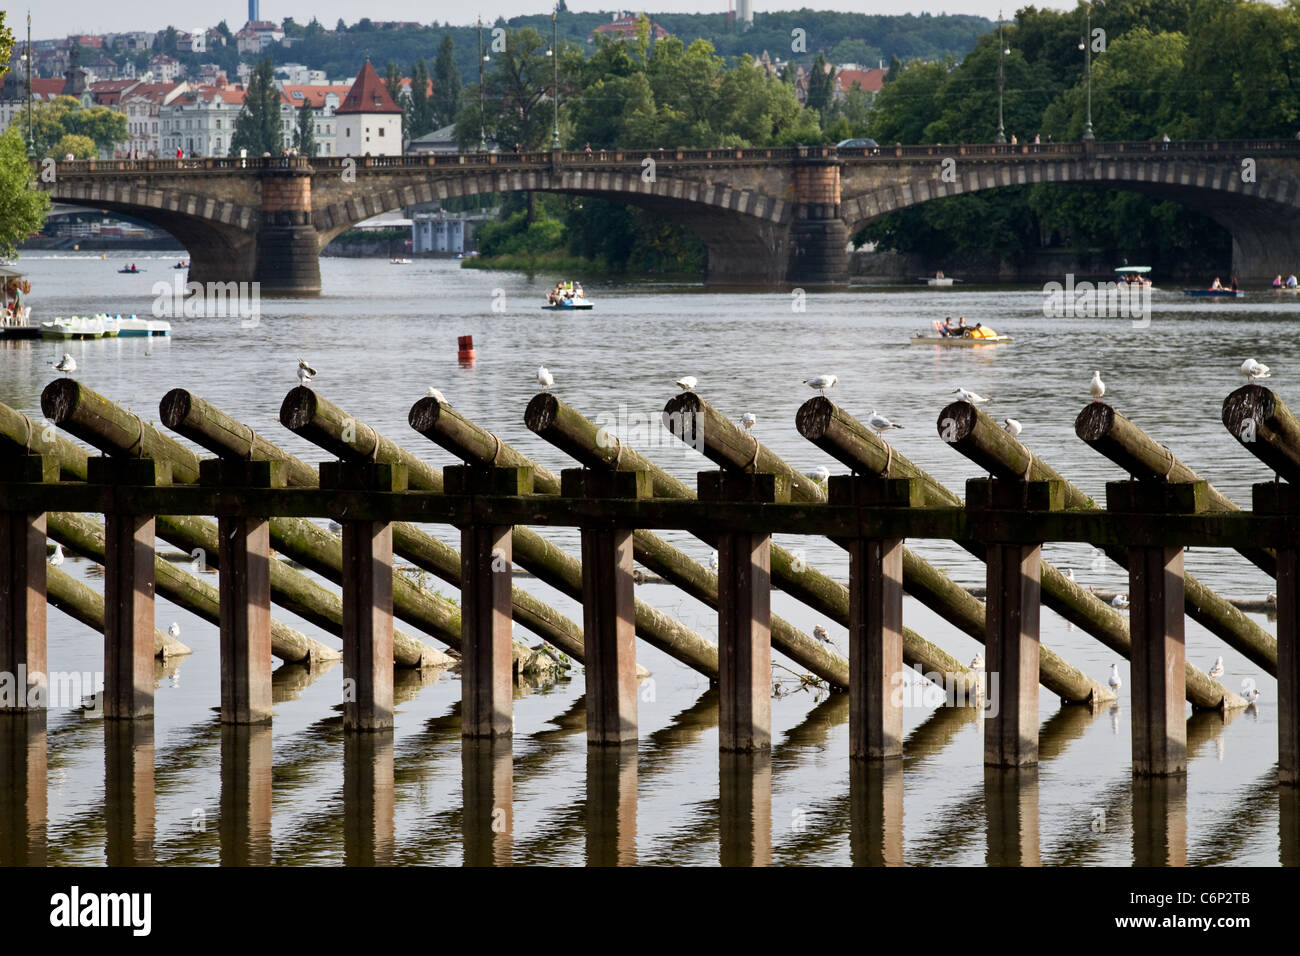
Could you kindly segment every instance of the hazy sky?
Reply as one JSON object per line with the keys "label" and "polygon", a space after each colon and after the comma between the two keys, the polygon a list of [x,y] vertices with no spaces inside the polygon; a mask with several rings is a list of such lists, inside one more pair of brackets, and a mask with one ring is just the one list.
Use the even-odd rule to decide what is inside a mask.
{"label": "hazy sky", "polygon": [[[7,21],[17,35],[25,31],[25,13],[31,9],[34,39],[61,37],[74,32],[96,33],[162,29],[169,25],[182,29],[216,25],[223,17],[234,30],[247,19],[247,1],[218,0],[208,3],[163,4],[155,0],[118,0],[108,3],[85,0],[33,0],[27,5],[6,3]],[[278,21],[290,15],[299,22],[308,22],[313,15],[330,27],[341,17],[350,25],[365,15],[374,19],[471,23],[481,14],[485,19],[550,11],[552,0],[472,0],[464,3],[430,2],[426,0],[375,0],[363,3],[352,0],[261,0],[261,17]],[[754,0],[754,11],[809,8],[879,14],[918,13],[967,13],[996,18],[1000,7],[1010,14],[1018,4],[1008,3],[1002,8],[997,0],[823,0]],[[725,11],[727,0],[650,0],[646,6],[626,8],[671,12]],[[568,0],[569,9],[587,11],[623,9],[613,0]],[[1033,5],[1043,8],[1073,8],[1074,0],[1040,0]]]}

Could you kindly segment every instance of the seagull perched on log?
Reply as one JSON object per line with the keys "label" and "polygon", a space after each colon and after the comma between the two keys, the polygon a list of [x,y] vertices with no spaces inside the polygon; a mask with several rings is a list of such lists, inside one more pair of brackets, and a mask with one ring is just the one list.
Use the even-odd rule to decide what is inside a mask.
{"label": "seagull perched on log", "polygon": [[711,552],[709,559],[709,569],[716,572],[719,566],[719,561],[718,552],[715,550]]}
{"label": "seagull perched on log", "polygon": [[970,669],[978,672],[983,670],[985,666],[985,660],[981,654],[976,654],[970,663]]}
{"label": "seagull perched on log", "polygon": [[1127,609],[1130,605],[1128,594],[1116,594],[1110,604],[1117,609]]}
{"label": "seagull perched on log", "polygon": [[905,427],[897,424],[896,424],[873,409],[867,423],[869,427],[876,431],[879,436],[886,430],[893,429],[901,429]]}
{"label": "seagull perched on log", "polygon": [[1243,695],[1249,706],[1255,706],[1259,698],[1261,693],[1258,688],[1254,688]]}
{"label": "seagull perched on log", "polygon": [[814,389],[819,391],[824,398],[826,390],[834,386],[838,380],[837,376],[830,374],[822,374],[804,381],[805,384]]}
{"label": "seagull perched on log", "polygon": [[1260,363],[1252,358],[1247,358],[1238,369],[1252,384],[1255,380],[1263,378],[1269,378],[1271,375],[1269,367]]}
{"label": "seagull perched on log", "polygon": [[674,382],[684,391],[688,392],[693,391],[698,383],[697,377],[693,376],[684,376]]}
{"label": "seagull perched on log", "polygon": [[305,386],[318,374],[315,369],[308,365],[304,359],[300,358],[298,364],[297,371],[297,375],[300,385]]}
{"label": "seagull perched on log", "polygon": [[172,622],[168,629],[168,634],[174,639],[178,639],[181,633],[181,629],[178,622]]}
{"label": "seagull perched on log", "polygon": [[1220,678],[1224,675],[1225,670],[1222,656],[1218,656],[1208,672],[1209,677],[1216,680]]}
{"label": "seagull perched on log", "polygon": [[538,367],[537,374],[537,380],[545,392],[547,390],[554,385],[554,377],[544,365]]}
{"label": "seagull perched on log", "polygon": [[1006,431],[1013,437],[1017,437],[1022,432],[1022,425],[1018,420],[1011,418],[1005,418],[1003,424]]}
{"label": "seagull perched on log", "polygon": [[1113,663],[1108,681],[1109,687],[1117,694],[1122,686],[1122,682],[1119,674],[1118,663]]}
{"label": "seagull perched on log", "polygon": [[426,396],[435,398],[439,403],[448,404],[447,400],[441,391],[434,387],[430,386],[426,392]]}
{"label": "seagull perched on log", "polygon": [[958,387],[953,390],[953,394],[957,395],[959,400],[972,404],[978,404],[990,402],[990,398],[983,397],[962,387]]}
{"label": "seagull perched on log", "polygon": [[1068,568],[1066,571],[1066,576],[1068,580],[1072,582],[1072,583],[1076,581],[1074,572],[1072,568]]}
{"label": "seagull perched on log", "polygon": [[65,353],[58,363],[50,363],[54,369],[63,373],[68,376],[77,369],[77,364],[74,358],[70,354]]}
{"label": "seagull perched on log", "polygon": [[805,476],[820,484],[826,483],[830,476],[830,470],[825,466],[820,466],[813,471],[805,472]]}
{"label": "seagull perched on log", "polygon": [[1089,385],[1089,391],[1093,398],[1094,402],[1100,402],[1105,392],[1105,386],[1101,378],[1099,370],[1095,370]]}
{"label": "seagull perched on log", "polygon": [[827,630],[823,625],[817,624],[813,630],[813,636],[819,641],[828,644],[832,643]]}
{"label": "seagull perched on log", "polygon": [[48,559],[48,564],[53,567],[59,567],[65,562],[65,556],[60,543],[56,543],[54,552]]}
{"label": "seagull perched on log", "polygon": [[741,422],[744,427],[747,431],[752,429],[756,423],[757,419],[755,414],[746,412],[742,415]]}

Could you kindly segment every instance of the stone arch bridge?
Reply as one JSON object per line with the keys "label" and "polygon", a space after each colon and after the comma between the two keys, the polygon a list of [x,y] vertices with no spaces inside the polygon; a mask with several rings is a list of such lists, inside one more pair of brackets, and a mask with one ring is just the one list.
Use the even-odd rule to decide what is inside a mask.
{"label": "stone arch bridge", "polygon": [[833,147],[572,152],[381,157],[82,161],[57,163],[53,183],[38,174],[36,184],[59,202],[121,212],[158,225],[184,243],[191,254],[191,281],[260,281],[264,293],[309,294],[320,292],[319,253],[343,229],[381,212],[438,199],[513,191],[540,191],[599,197],[634,204],[694,230],[708,247],[708,281],[725,284],[782,283],[812,286],[847,282],[849,236],[878,216],[941,197],[1034,183],[1057,183],[1126,189],[1181,203],[1219,222],[1233,236],[1233,272],[1244,279],[1295,271],[1300,263],[1300,140],[1265,141],[914,146],[840,150]]}

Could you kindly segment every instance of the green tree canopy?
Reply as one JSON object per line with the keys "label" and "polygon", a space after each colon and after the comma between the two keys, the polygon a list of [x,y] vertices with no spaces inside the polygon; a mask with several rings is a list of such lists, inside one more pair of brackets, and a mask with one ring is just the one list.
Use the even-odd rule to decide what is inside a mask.
{"label": "green tree canopy", "polygon": [[[43,192],[28,187],[33,178],[33,170],[26,155],[26,145],[19,127],[12,125],[0,135],[0,254],[12,257],[18,243],[41,229],[50,204],[49,196]],[[5,33],[0,22],[0,38]]]}
{"label": "green tree canopy", "polygon": [[246,149],[249,156],[257,157],[267,153],[276,155],[282,148],[280,109],[281,93],[274,83],[273,65],[270,56],[259,61],[250,76],[243,105],[236,121],[235,131],[231,140],[230,155],[238,155],[241,149]]}
{"label": "green tree canopy", "polygon": [[317,147],[314,137],[314,111],[309,101],[305,101],[298,111],[297,124],[294,141],[295,146],[300,154],[309,157],[316,155]]}
{"label": "green tree canopy", "polygon": [[443,35],[436,60],[433,81],[434,86],[432,107],[433,121],[439,128],[454,123],[460,105],[461,91],[461,76],[456,63],[453,39],[451,33]]}

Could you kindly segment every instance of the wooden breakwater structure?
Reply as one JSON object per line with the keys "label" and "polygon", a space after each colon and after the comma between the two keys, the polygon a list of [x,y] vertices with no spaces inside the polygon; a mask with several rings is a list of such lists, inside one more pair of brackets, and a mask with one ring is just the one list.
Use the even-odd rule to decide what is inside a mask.
{"label": "wooden breakwater structure", "polygon": [[[903,665],[940,676],[953,696],[974,697],[989,674],[984,762],[999,768],[1037,764],[1039,684],[1067,703],[1100,705],[1115,695],[1038,640],[1043,603],[1131,662],[1132,766],[1137,777],[1180,775],[1187,765],[1186,701],[1198,710],[1233,710],[1246,702],[1184,659],[1185,614],[1278,680],[1280,782],[1300,784],[1300,666],[1297,662],[1300,425],[1276,393],[1252,384],[1225,399],[1223,424],[1275,477],[1254,486],[1252,509],[1244,512],[1109,404],[1090,402],[1076,418],[1077,436],[1128,472],[1100,507],[975,406],[957,401],[938,412],[938,438],[988,474],[968,481],[963,501],[831,400],[817,396],[800,407],[795,423],[801,435],[850,469],[823,484],[800,473],[692,390],[675,395],[664,407],[664,425],[718,465],[690,488],[550,393],[537,394],[524,411],[524,424],[578,464],[557,475],[432,395],[414,403],[408,418],[413,430],[463,462],[441,471],[308,387],[290,390],[281,406],[280,423],[335,458],[314,468],[189,391],[173,389],[159,403],[162,425],[213,453],[209,459],[73,379],[52,381],[41,396],[45,425],[0,405],[0,672],[39,681],[46,668],[46,604],[52,603],[104,632],[104,714],[110,721],[146,721],[153,713],[154,659],[164,648],[154,628],[155,591],[219,625],[222,724],[262,725],[272,718],[271,657],[308,665],[340,654],[271,617],[274,604],[342,638],[344,729],[351,734],[392,728],[395,671],[458,663],[462,684],[460,731],[463,738],[506,738],[512,733],[512,677],[539,654],[513,640],[514,621],[585,666],[587,739],[595,747],[628,744],[637,739],[637,637],[704,675],[719,686],[719,746],[725,753],[769,750],[772,653],[778,650],[819,681],[848,694],[851,756],[872,761],[901,755]],[[1182,569],[1184,546],[1236,549],[1277,581],[1278,639]],[[1044,542],[1090,542],[1129,570],[1130,609],[1125,616],[1040,558]],[[634,596],[634,562],[718,611],[717,645]],[[987,647],[984,674],[976,673],[902,622],[905,592]],[[904,545],[908,537],[954,540],[987,565],[987,602],[981,602]],[[849,659],[770,612],[773,586],[849,630]],[[849,552],[850,582],[842,585],[771,540],[773,533],[825,536]],[[46,536],[104,566],[104,594],[98,605],[46,566]],[[516,563],[583,606],[581,626],[511,584]],[[217,589],[158,558],[155,537],[203,554],[221,571]],[[717,549],[716,574],[653,532],[684,529]],[[395,553],[460,590],[459,606],[393,571]],[[581,556],[558,549],[537,527],[578,528]],[[272,548],[342,587],[340,596],[270,555]],[[459,550],[420,530],[420,523],[459,528]],[[404,620],[448,651],[395,629]],[[27,710],[29,698],[18,694],[3,709]],[[338,521],[337,536],[309,519]],[[59,429],[101,451],[91,456]]]}

